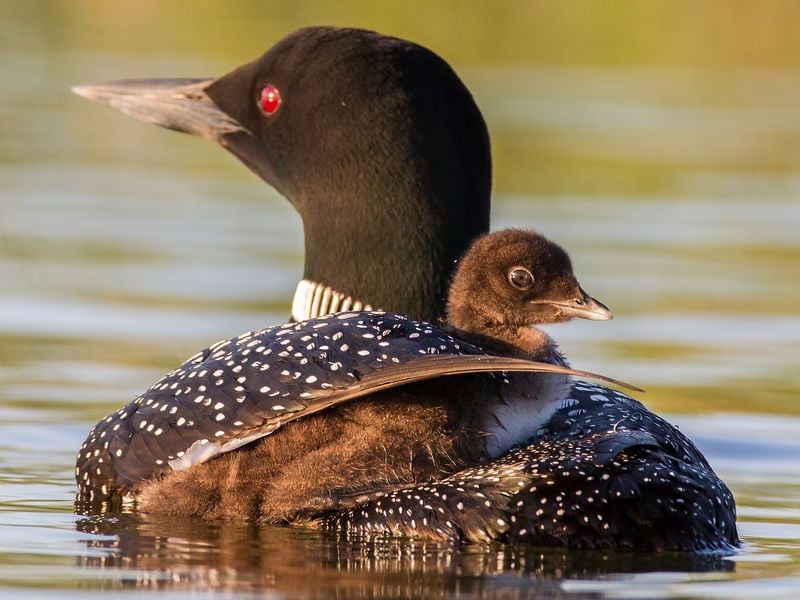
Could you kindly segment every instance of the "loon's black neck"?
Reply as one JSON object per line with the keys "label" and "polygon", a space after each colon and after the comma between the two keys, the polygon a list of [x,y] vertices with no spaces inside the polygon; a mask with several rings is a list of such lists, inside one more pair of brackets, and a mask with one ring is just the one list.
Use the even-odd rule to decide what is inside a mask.
{"label": "loon's black neck", "polygon": [[[363,201],[351,203],[349,209],[318,211],[309,214],[301,209],[304,223],[305,245],[304,279],[321,284],[372,307],[391,310],[418,319],[433,321],[443,316],[449,281],[455,264],[473,239],[488,230],[488,193],[485,200],[467,195],[431,199],[430,194],[424,197],[388,198],[368,204],[369,209],[365,211]],[[413,220],[400,215],[414,215]]]}
{"label": "loon's black neck", "polygon": [[[292,164],[305,163],[305,169],[296,168],[285,177],[285,193],[303,219],[306,252],[304,278],[330,287],[376,307],[431,321],[443,318],[448,286],[456,263],[476,238],[489,230],[491,167],[489,138],[484,120],[470,93],[445,61],[423,48],[391,39],[382,42],[383,75],[375,81],[381,92],[371,91],[365,112],[347,111],[315,132],[318,144],[309,139],[302,143],[303,153]],[[346,145],[339,137],[346,130]]]}

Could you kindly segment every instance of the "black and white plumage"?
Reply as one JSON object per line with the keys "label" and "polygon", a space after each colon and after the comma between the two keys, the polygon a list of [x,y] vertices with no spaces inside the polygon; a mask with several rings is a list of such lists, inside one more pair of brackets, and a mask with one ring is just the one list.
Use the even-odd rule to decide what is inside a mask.
{"label": "black and white plumage", "polygon": [[563,366],[487,355],[483,349],[457,338],[440,327],[387,312],[342,313],[299,323],[289,323],[243,334],[208,347],[153,384],[145,393],[97,423],[79,451],[76,473],[81,499],[101,502],[133,492],[142,481],[173,471],[180,471],[273,433],[282,425],[352,399],[413,382],[451,374],[507,370],[560,373],[614,380]]}
{"label": "black and white plumage", "polygon": [[[332,464],[345,474],[334,484],[324,469],[285,480],[311,490],[287,491],[288,506],[275,502],[242,517],[308,523],[353,534],[419,535],[430,538],[470,541],[500,540],[582,548],[728,550],[737,542],[733,497],[692,443],[670,425],[624,394],[588,384],[570,384],[565,374],[587,374],[568,370],[549,337],[529,325],[578,317],[610,319],[610,312],[580,288],[564,250],[533,232],[508,230],[479,238],[458,266],[448,301],[448,322],[458,333],[391,313],[371,312],[343,313],[249,333],[212,345],[154,384],[147,392],[94,427],[78,454],[79,502],[110,506],[145,489],[147,510],[185,513],[178,500],[195,479],[207,481],[198,488],[215,508],[230,502],[216,482],[231,481],[233,489],[281,478],[281,464],[252,479],[247,462],[220,461],[253,446],[269,450],[273,438],[280,447],[283,425],[314,419],[335,429],[338,417],[330,411],[371,394],[371,402],[402,419],[408,407],[375,393],[393,388],[402,390],[398,400],[412,407],[430,392],[417,387],[420,398],[402,396],[403,387],[449,375],[505,370],[506,374],[459,377],[448,392],[436,387],[432,393],[467,425],[437,430],[466,442],[431,450],[435,471],[419,469],[394,478],[393,458]],[[435,470],[436,456],[456,452],[450,473]],[[354,467],[374,472],[358,483],[341,485]],[[332,452],[323,445],[298,451],[318,454],[321,465]],[[355,444],[358,432],[332,437],[333,444]],[[549,364],[522,360],[544,357]],[[253,504],[248,488],[245,507]]]}

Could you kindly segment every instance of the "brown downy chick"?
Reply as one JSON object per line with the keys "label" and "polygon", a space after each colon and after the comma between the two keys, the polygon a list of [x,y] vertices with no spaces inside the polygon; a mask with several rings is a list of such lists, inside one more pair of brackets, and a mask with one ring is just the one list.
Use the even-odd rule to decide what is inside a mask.
{"label": "brown downy chick", "polygon": [[540,361],[559,363],[563,361],[549,336],[533,326],[568,321],[575,317],[593,320],[607,320],[613,317],[608,308],[593,298],[582,289],[573,272],[569,256],[560,246],[531,230],[507,229],[478,239],[459,263],[451,284],[447,306],[447,324],[460,334],[487,349]]}

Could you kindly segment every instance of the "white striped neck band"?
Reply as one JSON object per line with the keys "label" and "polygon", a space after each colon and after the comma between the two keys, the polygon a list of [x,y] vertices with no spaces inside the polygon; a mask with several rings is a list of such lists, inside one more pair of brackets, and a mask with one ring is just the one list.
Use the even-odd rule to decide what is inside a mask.
{"label": "white striped neck band", "polygon": [[375,310],[371,305],[362,302],[322,284],[307,280],[301,280],[297,286],[293,300],[291,313],[294,321],[302,321],[338,312],[348,311]]}

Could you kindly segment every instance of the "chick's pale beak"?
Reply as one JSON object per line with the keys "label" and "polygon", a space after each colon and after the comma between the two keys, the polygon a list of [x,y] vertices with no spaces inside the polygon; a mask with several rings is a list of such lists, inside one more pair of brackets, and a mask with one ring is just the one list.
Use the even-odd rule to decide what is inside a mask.
{"label": "chick's pale beak", "polygon": [[583,304],[579,305],[575,316],[591,320],[611,320],[613,317],[612,313],[609,308],[589,295],[584,293]]}
{"label": "chick's pale beak", "polygon": [[170,129],[195,135],[217,141],[224,135],[245,130],[241,124],[217,107],[205,92],[205,88],[215,79],[203,78],[201,79],[130,79],[75,86],[71,89],[76,94],[110,106],[131,117]]}
{"label": "chick's pale beak", "polygon": [[584,290],[580,289],[581,297],[566,301],[552,301],[549,303],[558,308],[560,312],[561,316],[571,318],[581,318],[591,320],[610,320],[614,317],[611,312],[606,306],[589,295]]}

